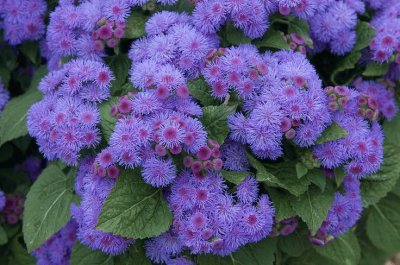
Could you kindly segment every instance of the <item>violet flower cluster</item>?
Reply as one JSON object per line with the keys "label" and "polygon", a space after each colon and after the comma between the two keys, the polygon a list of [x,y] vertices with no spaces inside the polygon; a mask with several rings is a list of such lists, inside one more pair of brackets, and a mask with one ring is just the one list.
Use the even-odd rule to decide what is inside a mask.
{"label": "violet flower cluster", "polygon": [[268,236],[272,230],[274,209],[267,195],[259,195],[258,183],[253,177],[249,177],[237,186],[235,196],[227,192],[227,188],[222,177],[219,173],[210,171],[204,176],[196,176],[190,171],[183,171],[172,185],[168,200],[174,216],[172,228],[163,234],[146,242],[146,252],[148,257],[156,263],[164,262],[169,264],[170,260],[179,257],[180,253],[186,250],[193,254],[201,254],[208,253],[225,256],[233,252],[241,246],[251,242],[256,242]]}
{"label": "violet flower cluster", "polygon": [[388,4],[378,11],[378,12],[371,22],[376,31],[376,35],[373,39],[370,44],[370,48],[372,52],[372,59],[380,63],[385,62],[393,62],[400,65],[400,3],[396,2],[397,3]]}
{"label": "violet flower cluster", "polygon": [[[208,160],[209,156],[203,159],[201,150],[212,151],[207,146],[207,134],[198,118],[202,113],[200,106],[190,97],[186,82],[187,78],[198,75],[199,70],[208,50],[212,48],[214,44],[213,40],[195,30],[188,22],[188,15],[180,15],[176,13],[164,11],[153,16],[146,24],[148,36],[133,43],[129,54],[133,64],[130,74],[130,79],[133,85],[142,91],[131,93],[121,98],[116,106],[111,110],[111,114],[118,120],[110,139],[109,146],[96,157],[96,172],[101,176],[118,177],[118,165],[129,168],[141,167],[144,180],[155,187],[165,187],[173,181],[178,173],[170,155],[177,155],[183,152],[198,156],[202,160]],[[186,58],[190,64],[183,65],[178,59]],[[154,68],[159,70],[154,72]]]}
{"label": "violet flower cluster", "polygon": [[269,1],[257,0],[246,0],[240,1],[222,0],[224,1],[216,0],[203,0],[197,2],[193,15],[193,22],[197,29],[206,34],[215,33],[227,22],[232,23],[237,28],[243,30],[244,34],[252,39],[261,37],[265,33],[269,26],[268,17],[272,5],[268,4]]}
{"label": "violet flower cluster", "polygon": [[73,218],[77,224],[77,237],[81,243],[91,248],[100,250],[110,255],[118,255],[126,251],[133,241],[127,238],[112,234],[112,233],[102,231],[95,229],[104,203],[115,183],[115,179],[101,177],[94,173],[93,162],[94,164],[94,159],[87,157],[82,159],[79,168],[76,178],[75,189],[76,193],[81,196],[81,202],[79,206],[72,204],[71,207],[71,213]]}
{"label": "violet flower cluster", "polygon": [[74,220],[70,220],[67,224],[56,233],[49,238],[45,243],[38,248],[33,251],[32,254],[36,259],[36,264],[39,265],[55,265],[53,264],[62,265],[69,265],[72,249],[76,241],[76,233],[77,225]]}
{"label": "violet flower cluster", "polygon": [[317,12],[309,18],[310,29],[311,36],[314,41],[314,51],[317,52],[329,47],[330,47],[331,52],[337,55],[343,55],[351,51],[356,41],[356,34],[355,29],[357,22],[357,14],[362,14],[365,10],[364,3],[360,0],[330,0],[326,1],[320,1],[325,3],[318,6]]}
{"label": "violet flower cluster", "polygon": [[362,208],[362,200],[360,192],[360,181],[356,178],[348,175],[344,180],[344,193],[338,192],[335,193],[333,204],[321,226],[315,235],[309,235],[311,242],[316,245],[323,246],[329,243],[349,230],[353,226],[354,226],[361,216]]}
{"label": "violet flower cluster", "polygon": [[[105,47],[116,47],[120,39],[124,37],[124,33],[126,25],[126,20],[129,16],[131,12],[131,7],[145,4],[148,0],[99,0],[83,1],[79,5],[75,5],[73,1],[61,1],[54,11],[50,14],[50,22],[47,30],[46,43],[48,50],[49,63],[53,69],[58,67],[59,60],[65,57],[77,57],[83,59],[99,60],[105,53]],[[174,4],[177,0],[157,0],[162,4]]]}
{"label": "violet flower cluster", "polygon": [[4,29],[4,38],[9,44],[14,45],[20,44],[24,41],[29,40],[38,40],[45,34],[45,28],[44,19],[47,8],[46,1],[42,0],[0,0],[0,29]]}
{"label": "violet flower cluster", "polygon": [[2,208],[0,212],[0,224],[8,224],[13,225],[18,223],[22,218],[22,217],[24,206],[25,199],[20,195],[18,193],[10,194],[5,195],[3,191],[2,199],[3,203],[5,198],[5,203]]}
{"label": "violet flower cluster", "polygon": [[[358,106],[357,113],[362,116],[370,119],[373,118],[382,118],[386,119],[390,121],[394,118],[398,111],[398,107],[394,96],[395,92],[394,90],[390,88],[388,89],[384,83],[372,81],[365,81],[360,78],[353,83],[356,90],[358,90],[360,94],[357,103]],[[355,104],[354,100],[352,104]]]}
{"label": "violet flower cluster", "polygon": [[321,161],[323,168],[332,169],[343,166],[345,170],[346,175],[356,178],[360,178],[378,171],[383,159],[383,132],[379,124],[376,120],[376,116],[379,112],[378,107],[378,101],[365,95],[347,87],[340,86],[338,87],[328,87],[325,89],[330,101],[329,106],[334,113],[333,120],[348,132],[348,135],[341,139],[324,143],[314,147],[314,155]]}
{"label": "violet flower cluster", "polygon": [[83,149],[96,146],[100,140],[100,133],[97,125],[100,119],[100,116],[97,104],[108,98],[110,94],[109,90],[110,82],[113,78],[110,68],[101,62],[77,59],[65,64],[62,69],[53,71],[43,78],[39,85],[39,89],[44,95],[43,99],[33,105],[28,112],[27,119],[28,130],[31,136],[35,138],[40,150],[48,160],[60,159],[71,165],[76,165],[79,157],[79,152]]}
{"label": "violet flower cluster", "polygon": [[243,144],[248,144],[253,152],[260,158],[276,159],[282,155],[282,143],[283,137],[293,141],[301,147],[310,147],[330,123],[330,116],[327,106],[327,99],[323,92],[321,81],[312,66],[303,54],[284,51],[273,54],[267,53],[263,55],[258,54],[257,50],[252,46],[245,45],[225,50],[217,50],[204,71],[204,76],[211,86],[213,95],[222,98],[228,95],[229,89],[233,89],[238,95],[244,98],[244,113],[239,112],[229,117],[230,139]]}
{"label": "violet flower cluster", "polygon": [[[218,45],[219,41],[215,34],[203,34],[193,26],[191,17],[184,13],[180,14],[175,12],[163,11],[152,16],[147,22],[145,27],[147,36],[133,43],[129,55],[133,65],[130,73],[133,86],[145,91],[150,88],[155,88],[158,97],[164,98],[170,94],[175,94],[179,97],[187,97],[188,92],[185,83],[186,78],[192,79],[198,76],[205,64],[204,59],[207,53]],[[159,70],[154,72],[155,67]]]}

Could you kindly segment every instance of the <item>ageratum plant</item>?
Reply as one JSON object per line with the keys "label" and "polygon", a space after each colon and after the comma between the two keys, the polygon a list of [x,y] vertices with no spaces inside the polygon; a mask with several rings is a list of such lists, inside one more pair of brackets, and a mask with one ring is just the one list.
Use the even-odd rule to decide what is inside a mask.
{"label": "ageratum plant", "polygon": [[0,213],[0,263],[21,265],[142,264],[188,265],[249,264],[289,265],[294,264],[382,264],[400,249],[400,160],[398,103],[400,82],[400,4],[395,0],[90,0],[81,1],[0,0],[1,61],[0,68],[0,109],[5,109],[0,117],[0,177]]}

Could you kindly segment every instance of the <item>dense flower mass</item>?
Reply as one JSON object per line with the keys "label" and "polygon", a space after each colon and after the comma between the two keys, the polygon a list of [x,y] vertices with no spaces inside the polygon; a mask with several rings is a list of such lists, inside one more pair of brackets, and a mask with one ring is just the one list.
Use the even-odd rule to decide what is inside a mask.
{"label": "dense flower mass", "polygon": [[[383,159],[383,133],[380,126],[375,120],[379,114],[379,101],[373,97],[370,97],[367,93],[373,93],[373,86],[372,91],[364,90],[360,93],[352,89],[341,86],[339,87],[327,87],[325,90],[329,96],[331,109],[334,113],[333,120],[348,132],[348,135],[341,139],[324,143],[314,147],[314,155],[322,162],[322,166],[329,169],[332,169],[343,165],[347,175],[357,178],[362,177],[377,172]],[[396,105],[393,105],[393,112],[396,112]]]}
{"label": "dense flower mass", "polygon": [[[26,187],[39,178],[27,197],[48,204],[44,182],[50,183],[50,174],[39,174],[46,161],[38,158],[38,150],[19,159],[26,149],[38,148],[45,158],[60,166],[61,170],[53,171],[66,178],[54,184],[66,187],[56,200],[63,201],[71,214],[66,225],[31,253],[39,264],[70,264],[73,245],[109,255],[107,261],[148,259],[157,264],[178,265],[213,264],[214,255],[223,263],[227,257],[234,263],[247,264],[247,254],[272,253],[270,257],[282,256],[282,264],[297,263],[296,256],[309,257],[309,250],[320,253],[312,244],[323,247],[349,231],[359,221],[368,202],[360,195],[371,192],[376,207],[380,203],[372,185],[384,186],[379,193],[387,193],[400,175],[398,165],[385,164],[383,175],[379,171],[393,136],[387,133],[384,146],[384,127],[396,126],[398,83],[400,76],[400,4],[395,0],[75,0],[50,1],[48,11],[44,0],[0,0],[0,28],[4,33],[6,62],[0,66],[0,75],[12,90],[11,95],[20,95],[29,85],[17,65],[33,71],[45,63],[49,72],[39,79],[39,70],[30,86],[36,85],[43,98],[29,106],[30,94],[23,95],[10,104],[0,123],[0,132],[4,131],[4,121],[12,120],[9,109],[14,106],[29,109],[26,116],[28,133],[36,140],[37,147],[18,128],[25,115],[16,124],[19,139],[0,136],[1,150],[17,150],[18,158],[12,167],[23,184],[14,190],[14,183],[8,180],[0,194],[0,222],[8,236],[18,229],[23,215]],[[106,232],[98,229],[110,208],[113,212],[123,211],[124,222],[108,222]],[[285,256],[293,238],[301,240],[303,236],[309,240],[300,254]],[[4,109],[10,95],[0,80],[0,112]],[[44,218],[53,218],[54,212],[45,208]],[[28,234],[24,236],[28,250],[32,247]],[[139,181],[130,181],[130,174],[140,175]],[[25,219],[23,225],[39,222]],[[270,245],[271,251],[258,248]],[[7,159],[0,155],[2,166]],[[44,212],[41,204],[35,211]],[[6,239],[14,243],[15,235]]]}
{"label": "dense flower mass", "polygon": [[174,215],[173,226],[170,230],[160,236],[146,242],[146,252],[148,257],[158,263],[167,262],[180,255],[182,251],[188,250],[192,253],[210,253],[227,256],[241,246],[251,242],[256,242],[267,236],[272,230],[274,210],[267,195],[259,195],[258,183],[253,177],[249,177],[237,187],[236,198],[227,192],[227,187],[219,173],[209,172],[204,176],[197,177],[190,171],[183,171],[171,187],[171,195],[167,198]]}
{"label": "dense flower mass", "polygon": [[[79,5],[75,5],[73,1],[61,1],[59,6],[50,14],[50,23],[47,31],[46,42],[49,51],[48,56],[52,66],[57,67],[59,61],[62,57],[75,56],[84,59],[98,60],[105,55],[105,48],[110,47],[112,48],[117,46],[120,39],[124,37],[126,24],[126,20],[129,16],[131,12],[131,7],[141,5],[147,2],[142,0],[93,0],[91,1],[83,1]],[[177,0],[157,0],[162,4],[174,4]]]}
{"label": "dense flower mass", "polygon": [[357,22],[357,13],[363,13],[365,9],[363,1],[357,0],[331,0],[329,1],[317,1],[320,2],[326,2],[325,4],[319,5],[317,11],[309,20],[312,38],[316,43],[317,51],[329,46],[332,53],[339,55],[343,55],[351,51],[356,41],[356,36],[355,29]]}
{"label": "dense flower mass", "polygon": [[93,159],[87,157],[82,160],[76,178],[75,190],[81,197],[81,202],[79,206],[73,204],[71,208],[72,217],[77,224],[77,237],[81,243],[82,243],[93,249],[98,249],[110,255],[117,255],[123,253],[133,242],[132,240],[110,233],[101,231],[96,229],[97,222],[103,205],[109,193],[115,184],[115,180],[111,178],[104,178],[93,173]]}
{"label": "dense flower mass", "polygon": [[377,33],[370,45],[373,55],[372,59],[380,63],[385,62],[395,62],[396,64],[400,64],[400,57],[399,53],[400,49],[400,3],[396,2],[396,3],[389,4],[383,9],[378,11],[377,15],[374,18],[371,23],[375,29]]}
{"label": "dense flower mass", "polygon": [[[204,66],[204,59],[206,55],[210,50],[218,45],[218,37],[214,34],[204,34],[195,28],[190,17],[186,13],[180,14],[175,12],[163,11],[150,18],[146,24],[146,28],[147,36],[134,42],[128,55],[132,61],[131,77],[131,81],[134,86],[144,90],[151,88],[156,88],[158,97],[170,93],[174,93],[179,97],[186,97],[185,78],[193,78],[198,76]],[[157,67],[158,71],[152,71]]]}
{"label": "dense flower mass", "polygon": [[196,7],[193,13],[193,23],[200,31],[206,34],[215,33],[228,21],[234,25],[234,26],[243,30],[244,34],[251,38],[259,38],[265,33],[269,26],[268,17],[270,11],[268,1],[256,0],[230,1],[204,0],[196,4]]}
{"label": "dense flower mass", "polygon": [[229,124],[231,131],[230,138],[234,141],[249,145],[253,152],[260,158],[276,159],[282,155],[282,142],[283,136],[302,147],[311,146],[330,122],[330,116],[327,106],[327,99],[321,87],[321,82],[312,66],[303,54],[292,52],[278,52],[274,54],[267,53],[261,56],[253,46],[239,46],[238,48],[222,49],[216,50],[204,71],[204,76],[212,88],[214,97],[222,98],[226,97],[232,88],[244,101],[244,113],[239,112],[229,118]]}
{"label": "dense flower mass", "polygon": [[321,226],[315,236],[310,236],[311,242],[317,245],[322,246],[332,241],[336,237],[340,236],[349,230],[359,220],[362,210],[362,199],[360,193],[360,181],[356,178],[348,176],[344,179],[344,194],[336,191],[333,204]]}
{"label": "dense flower mass", "polygon": [[43,78],[39,85],[39,89],[44,96],[42,100],[32,106],[28,113],[27,121],[29,133],[35,137],[41,151],[47,159],[52,160],[57,159],[61,159],[70,164],[77,164],[79,153],[82,149],[96,146],[100,140],[100,133],[97,127],[100,117],[97,104],[110,96],[109,88],[110,82],[113,78],[112,74],[109,68],[101,62],[84,60],[78,59],[65,64],[62,69],[53,71]]}
{"label": "dense flower mass", "polygon": [[62,265],[70,265],[70,258],[74,244],[76,243],[76,232],[77,226],[74,220],[70,220],[67,224],[56,233],[52,236],[41,246],[33,251],[32,254],[37,260],[37,265],[49,265],[53,264]]}
{"label": "dense flower mass", "polygon": [[44,35],[45,31],[44,17],[47,8],[46,1],[42,0],[0,0],[0,29],[4,29],[4,39],[12,45],[16,45],[28,40],[38,40]]}

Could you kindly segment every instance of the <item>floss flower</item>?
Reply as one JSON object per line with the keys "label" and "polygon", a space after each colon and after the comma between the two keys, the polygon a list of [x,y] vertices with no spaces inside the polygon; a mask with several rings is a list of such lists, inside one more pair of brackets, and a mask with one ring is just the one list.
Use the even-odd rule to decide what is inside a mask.
{"label": "floss flower", "polygon": [[36,259],[37,265],[48,265],[52,264],[65,265],[70,265],[70,258],[74,244],[76,243],[76,235],[77,225],[74,220],[70,220],[67,224],[56,233],[49,238],[43,245],[33,251],[32,254]]}
{"label": "floss flower", "polygon": [[235,141],[244,144],[248,144],[254,153],[261,158],[276,159],[282,155],[281,144],[284,136],[302,147],[310,147],[330,122],[330,116],[327,106],[327,99],[323,92],[320,79],[313,68],[303,54],[291,52],[278,52],[274,54],[268,54],[260,55],[254,46],[244,45],[235,48],[215,50],[208,59],[208,63],[203,72],[206,80],[210,85],[214,96],[221,99],[228,96],[229,91],[233,91],[244,99],[244,113],[237,113],[229,117],[228,122],[231,131],[230,138]]}
{"label": "floss flower", "polygon": [[90,158],[84,158],[81,163],[76,178],[75,189],[82,199],[79,207],[72,203],[71,210],[72,217],[78,225],[77,232],[77,237],[82,244],[84,244],[93,249],[98,249],[110,255],[118,255],[126,251],[133,242],[133,240],[106,232],[101,231],[96,229],[97,222],[103,205],[107,197],[115,183],[115,179],[109,178],[104,178],[99,176],[93,172],[93,164],[94,160]]}
{"label": "floss flower", "polygon": [[[333,120],[348,132],[348,135],[341,139],[330,141],[314,147],[314,155],[322,162],[322,166],[329,169],[333,169],[343,165],[346,173],[350,177],[360,178],[378,171],[383,160],[383,133],[379,124],[376,120],[379,113],[379,101],[375,98],[380,91],[384,97],[386,90],[376,90],[372,85],[371,90],[361,88],[361,93],[346,87],[326,87],[326,92],[329,96],[331,109],[334,113]],[[397,109],[396,105],[392,106]]]}
{"label": "floss flower", "polygon": [[24,41],[29,40],[39,40],[44,35],[45,31],[44,17],[47,8],[46,1],[42,0],[2,0],[0,3],[0,24],[0,28],[3,28],[4,32],[4,39],[12,45],[20,44]]}
{"label": "floss flower", "polygon": [[360,181],[354,177],[347,176],[344,180],[344,194],[336,191],[333,204],[326,218],[323,222],[316,235],[309,235],[311,243],[322,247],[332,241],[335,237],[339,237],[350,229],[357,222],[361,215],[362,209],[362,200],[360,192]]}
{"label": "floss flower", "polygon": [[10,96],[8,91],[4,86],[3,82],[2,81],[0,77],[0,115],[8,101],[9,101]]}
{"label": "floss flower", "polygon": [[174,216],[173,227],[165,233],[146,242],[146,255],[156,263],[167,262],[179,255],[182,251],[189,250],[192,254],[203,253],[210,253],[224,256],[230,254],[242,245],[252,242],[256,242],[267,236],[272,230],[274,210],[267,195],[258,196],[258,185],[256,180],[250,177],[238,186],[238,202],[227,192],[227,188],[220,174],[210,171],[204,176],[198,177],[189,171],[183,171],[171,186],[171,193],[168,200]]}
{"label": "floss flower", "polygon": [[96,146],[99,141],[99,131],[97,127],[100,115],[97,106],[98,103],[106,99],[110,96],[109,91],[110,82],[113,78],[112,74],[108,67],[102,63],[96,61],[74,60],[64,65],[62,69],[51,72],[40,81],[39,89],[44,95],[43,99],[30,108],[27,118],[28,130],[31,136],[36,138],[40,150],[48,160],[53,160],[57,158],[63,160],[69,164],[76,164],[79,156],[79,152],[83,149]]}
{"label": "floss flower", "polygon": [[268,6],[264,4],[265,1],[256,0],[232,1],[204,0],[197,3],[194,11],[193,12],[193,22],[197,29],[206,34],[216,33],[226,21],[231,21],[235,27],[243,30],[244,34],[253,39],[261,37],[265,33],[269,26],[268,18],[269,12]]}

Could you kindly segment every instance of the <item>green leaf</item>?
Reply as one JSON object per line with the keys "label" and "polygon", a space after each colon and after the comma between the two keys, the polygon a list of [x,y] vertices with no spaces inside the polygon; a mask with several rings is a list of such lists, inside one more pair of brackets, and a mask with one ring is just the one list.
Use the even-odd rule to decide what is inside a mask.
{"label": "green leaf", "polygon": [[[194,9],[195,6],[193,2],[192,4],[191,1],[183,0],[178,0],[175,5],[171,6],[172,5],[163,6],[159,6],[159,11],[164,10],[172,11],[185,12],[189,14],[191,14]],[[152,4],[151,2],[147,4]]]}
{"label": "green leaf", "polygon": [[238,185],[250,175],[248,172],[232,171],[228,171],[222,170],[221,173],[224,178],[231,183]]}
{"label": "green leaf", "polygon": [[247,153],[247,157],[250,164],[257,171],[256,175],[256,179],[260,182],[266,183],[266,185],[274,187],[280,187],[287,190],[295,196],[299,196],[305,192],[310,184],[310,181],[306,178],[298,179],[295,167],[292,162],[285,162],[277,164],[271,165],[265,165],[257,159],[252,156],[248,151]]}
{"label": "green leaf", "polygon": [[337,264],[348,265],[352,265],[359,264],[361,257],[361,253],[360,246],[358,242],[357,237],[350,231],[342,236],[337,238],[331,243],[323,247],[314,247],[317,253],[324,257],[329,259],[333,261]]}
{"label": "green leaf", "polygon": [[39,55],[40,57],[38,42],[36,41],[26,41],[25,43],[24,41],[20,47],[20,51],[34,64],[37,64],[40,59]]}
{"label": "green leaf", "polygon": [[267,190],[270,197],[275,207],[275,218],[276,222],[279,222],[290,217],[296,216],[296,212],[293,209],[290,203],[290,200],[295,198],[294,196],[282,189],[277,189],[268,187]]}
{"label": "green leaf", "polygon": [[125,35],[124,37],[128,39],[135,39],[139,38],[145,34],[145,24],[147,20],[147,17],[141,13],[139,12],[134,12],[136,11],[132,12],[130,16],[128,17],[127,24],[125,31]]}
{"label": "green leaf", "polygon": [[273,265],[275,260],[275,254],[277,246],[277,238],[273,238],[267,237],[259,242],[246,245],[242,247],[237,251],[232,254],[235,264],[248,265]]}
{"label": "green leaf", "polygon": [[385,63],[369,62],[365,70],[362,74],[364,76],[369,77],[373,77],[382,76],[386,74],[389,68],[389,64],[387,63]]}
{"label": "green leaf", "polygon": [[118,103],[119,98],[118,97],[114,97],[102,103],[99,108],[101,117],[100,129],[105,140],[108,142],[112,133],[113,133],[116,122],[116,119],[112,116],[111,115],[111,108]]}
{"label": "green leaf", "polygon": [[277,183],[278,181],[278,179],[274,175],[269,172],[268,171],[264,165],[259,160],[254,157],[248,152],[246,154],[249,162],[252,167],[257,170],[256,176],[257,180],[261,182],[273,183]]}
{"label": "green leaf", "polygon": [[313,48],[313,42],[311,38],[310,37],[310,33],[308,22],[299,18],[295,17],[295,18],[291,20],[288,26],[288,32],[289,34],[294,33],[296,33],[304,39],[308,47]]}
{"label": "green leaf", "polygon": [[222,257],[215,255],[197,255],[197,264],[200,265],[270,265],[274,264],[275,259],[274,254],[276,250],[277,238],[266,238],[261,241],[257,243],[249,244],[242,247],[238,250],[230,255],[231,256]]}
{"label": "green leaf", "polygon": [[36,262],[35,258],[28,253],[26,248],[23,246],[22,242],[23,242],[21,234],[17,234],[11,241],[11,260],[13,260],[8,263],[11,265],[32,265],[36,264]]}
{"label": "green leaf", "polygon": [[111,257],[98,250],[93,250],[77,242],[74,246],[72,250],[70,261],[70,265],[112,265],[114,264],[112,255]]}
{"label": "green leaf", "polygon": [[230,44],[234,45],[238,45],[251,42],[251,38],[250,38],[246,36],[245,35],[242,30],[235,27],[234,26],[232,23],[227,23],[226,26],[226,39]]}
{"label": "green leaf", "polygon": [[236,111],[237,105],[229,106],[221,105],[219,106],[211,106],[203,107],[203,115],[200,120],[208,133],[208,138],[216,140],[220,144],[222,144],[227,136],[229,132],[228,123],[227,125],[228,116],[232,114]]}
{"label": "green leaf", "polygon": [[114,265],[130,265],[134,264],[147,265],[152,265],[151,261],[147,258],[145,253],[144,242],[139,240],[135,240],[135,242],[123,255],[115,257],[114,260]]}
{"label": "green leaf", "polygon": [[375,246],[380,249],[387,252],[393,252],[399,251],[400,247],[400,198],[394,195],[390,194],[380,202],[372,207],[372,208],[368,215],[366,227],[368,237]]}
{"label": "green leaf", "polygon": [[339,186],[341,185],[343,181],[345,176],[345,172],[343,168],[335,168],[334,170],[334,174],[337,187],[341,187]]}
{"label": "green leaf", "polygon": [[276,179],[274,183],[278,186],[289,191],[292,195],[299,196],[305,192],[308,188],[311,183],[308,178],[304,178],[298,179],[296,170],[295,165],[293,161],[288,161],[284,162],[275,164],[267,165],[267,169],[272,176],[275,176]]}
{"label": "green leaf", "polygon": [[326,142],[337,140],[343,138],[349,134],[349,132],[345,130],[335,122],[327,128],[317,140],[316,143],[318,144],[322,144]]}
{"label": "green leaf", "polygon": [[384,197],[392,190],[399,178],[400,174],[400,165],[398,161],[400,152],[400,148],[392,145],[386,144],[384,146],[384,158],[379,172],[361,181],[361,193],[364,207],[368,207],[369,205],[377,203],[380,199]]}
{"label": "green leaf", "polygon": [[[6,46],[2,45],[1,50],[0,57],[0,61],[3,63],[0,65],[5,66],[6,69],[12,72],[12,71],[18,67],[18,62],[16,53],[16,49],[11,46]],[[1,43],[1,39],[0,41]]]}
{"label": "green leaf", "polygon": [[32,186],[27,196],[24,207],[23,230],[24,237],[29,253],[41,245],[51,236],[63,227],[70,218],[70,213],[69,208],[73,198],[73,181],[69,180],[67,177],[58,166],[54,164],[50,164],[41,174]]}
{"label": "green leaf", "polygon": [[196,264],[199,265],[237,265],[238,263],[234,261],[233,255],[223,257],[215,255],[207,254],[209,255],[198,255],[196,261],[197,261]]}
{"label": "green leaf", "polygon": [[391,257],[393,253],[388,253],[375,247],[370,241],[368,238],[363,238],[358,242],[360,242],[361,250],[361,259],[360,264],[364,265],[368,265],[385,264],[385,261],[389,260]]}
{"label": "green leaf", "polygon": [[189,89],[190,95],[196,99],[204,106],[218,105],[221,103],[213,97],[211,95],[211,88],[203,78],[196,78],[198,79],[191,80],[187,82],[188,87]]}
{"label": "green leaf", "polygon": [[9,84],[10,78],[10,70],[8,70],[5,66],[1,65],[0,66],[0,77],[5,87],[7,88]]}
{"label": "green leaf", "polygon": [[106,58],[106,61],[112,71],[115,78],[112,80],[111,85],[111,92],[112,96],[121,96],[123,91],[123,85],[126,83],[131,62],[127,55],[122,53],[120,53],[120,54]]}
{"label": "green leaf", "polygon": [[311,231],[313,235],[317,232],[322,223],[326,217],[328,212],[332,205],[334,193],[332,189],[328,189],[327,188],[325,192],[321,192],[316,186],[311,186],[304,194],[299,197],[290,199],[291,206],[294,210],[301,218],[307,225]]}
{"label": "green leaf", "polygon": [[341,80],[341,75],[346,73],[351,70],[355,68],[356,63],[358,62],[361,57],[361,52],[359,51],[352,51],[352,52],[339,60],[338,61],[337,65],[333,71],[332,70],[331,78],[331,82],[337,85],[341,83],[347,84],[347,83],[351,82],[352,78],[348,77],[345,79]]}
{"label": "green leaf", "polygon": [[27,135],[28,131],[27,132],[26,119],[28,110],[32,104],[40,100],[42,96],[40,92],[36,89],[41,78],[47,73],[47,69],[45,66],[41,66],[36,72],[32,80],[30,88],[27,92],[21,95],[10,100],[6,106],[1,116],[0,121],[0,146],[9,141],[23,136]]}
{"label": "green leaf", "polygon": [[268,48],[281,49],[290,50],[290,47],[285,38],[282,32],[275,30],[271,28],[266,32],[262,38],[255,41],[254,42],[257,48]]}
{"label": "green leaf", "polygon": [[138,171],[123,170],[120,175],[115,186],[106,200],[99,218],[97,228],[104,231],[131,238],[137,238],[142,239],[157,236],[169,229],[172,222],[172,215],[163,197],[162,190],[153,188],[144,182]]}
{"label": "green leaf", "polygon": [[325,190],[326,184],[326,178],[327,178],[320,169],[312,169],[314,170],[309,170],[306,176],[311,182],[320,188],[322,192]]}
{"label": "green leaf", "polygon": [[368,47],[372,39],[375,35],[375,31],[369,23],[359,20],[356,27],[357,40],[354,48],[352,49],[355,50],[360,51],[365,48]]}
{"label": "green leaf", "polygon": [[327,258],[322,256],[316,252],[314,248],[310,248],[309,250],[304,252],[301,256],[297,258],[290,258],[286,264],[291,265],[342,265],[342,263],[337,263]]}
{"label": "green leaf", "polygon": [[6,232],[2,226],[0,226],[0,246],[1,246],[7,243],[8,241],[7,233]]}
{"label": "green leaf", "polygon": [[311,244],[308,238],[306,229],[299,229],[299,228],[291,234],[287,236],[280,236],[279,238],[278,245],[279,249],[290,256],[295,257],[300,257],[307,249],[311,248]]}
{"label": "green leaf", "polygon": [[295,165],[296,170],[297,178],[299,178],[299,179],[306,175],[308,171],[308,169],[303,163],[299,162]]}

